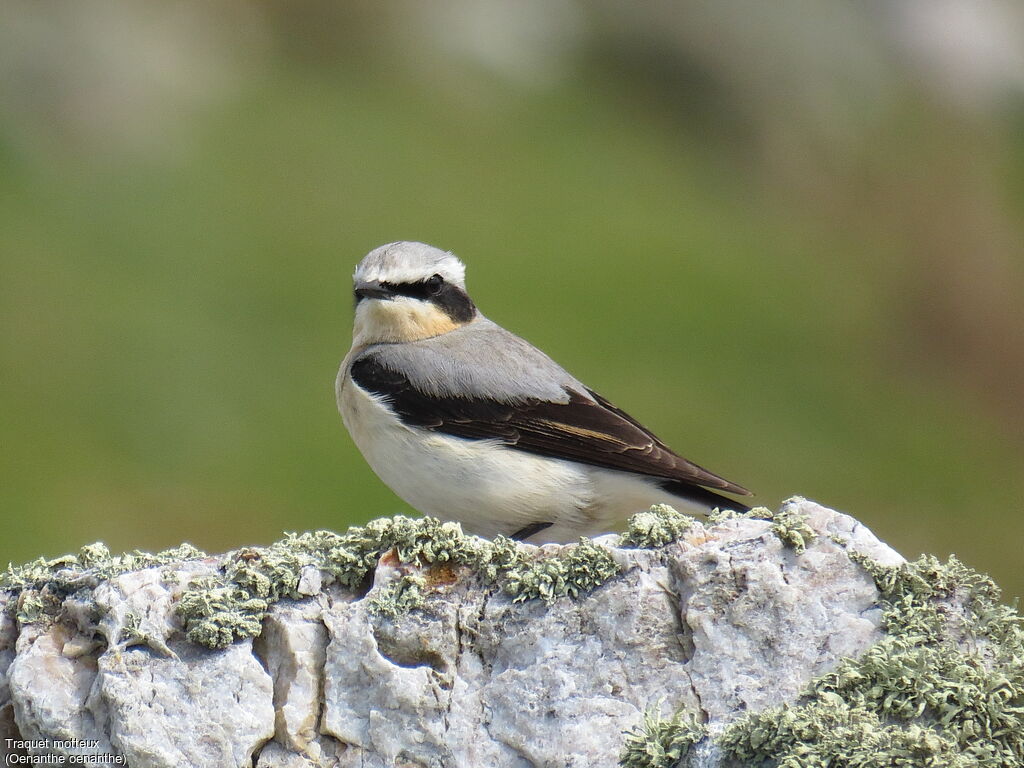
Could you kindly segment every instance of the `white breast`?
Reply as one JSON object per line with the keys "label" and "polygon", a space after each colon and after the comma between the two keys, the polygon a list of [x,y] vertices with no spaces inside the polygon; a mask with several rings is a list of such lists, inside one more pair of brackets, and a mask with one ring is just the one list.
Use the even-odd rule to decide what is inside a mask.
{"label": "white breast", "polygon": [[497,441],[467,440],[404,425],[378,398],[360,389],[342,369],[337,383],[338,405],[344,422],[353,439],[372,469],[397,495],[420,512],[443,519],[461,521],[468,532],[490,537],[499,533],[510,534],[531,523],[558,520],[576,529],[587,527],[586,510],[591,504],[594,492],[589,470],[580,464],[537,456],[508,448]]}

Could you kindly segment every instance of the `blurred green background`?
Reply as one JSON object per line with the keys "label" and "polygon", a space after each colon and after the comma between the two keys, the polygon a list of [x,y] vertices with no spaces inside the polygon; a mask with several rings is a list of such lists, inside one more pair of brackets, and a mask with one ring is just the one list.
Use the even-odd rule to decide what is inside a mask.
{"label": "blurred green background", "polygon": [[994,576],[1011,595],[1024,593],[1024,16],[1019,4],[904,0],[887,4],[630,3],[605,0],[395,2],[146,3],[4,0],[0,56],[0,562],[55,555],[101,539],[117,550],[162,548],[186,540],[211,551],[274,540],[284,531],[342,527],[407,510],[370,472],[341,426],[332,395],[335,370],[349,343],[351,268],[370,248],[397,239],[417,239],[452,250],[467,262],[469,288],[485,314],[543,348],[581,379],[640,419],[683,454],[751,488],[766,506],[798,493],[855,515],[905,555],[955,553]]}

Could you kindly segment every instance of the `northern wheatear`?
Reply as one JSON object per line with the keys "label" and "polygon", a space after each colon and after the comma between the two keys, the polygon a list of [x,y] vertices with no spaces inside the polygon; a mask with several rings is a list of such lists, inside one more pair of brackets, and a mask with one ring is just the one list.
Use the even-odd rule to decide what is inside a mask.
{"label": "northern wheatear", "polygon": [[632,514],[661,501],[704,513],[715,506],[745,511],[747,507],[715,491],[749,495],[749,491],[680,457],[643,426],[569,374],[541,351],[483,316],[465,291],[465,267],[454,255],[421,243],[397,242],[372,250],[354,270],[355,315],[352,347],[342,363],[336,382],[337,401],[345,426],[372,469],[399,497],[424,514],[461,522],[468,532],[488,537],[503,534],[536,542],[565,542],[610,531]]}

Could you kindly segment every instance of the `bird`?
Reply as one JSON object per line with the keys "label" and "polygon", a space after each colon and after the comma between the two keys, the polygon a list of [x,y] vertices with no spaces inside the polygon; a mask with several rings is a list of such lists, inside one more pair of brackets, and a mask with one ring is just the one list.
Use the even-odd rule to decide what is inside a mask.
{"label": "bird", "polygon": [[752,495],[747,489],[710,472],[674,452],[643,425],[571,375],[544,352],[484,316],[465,290],[465,265],[453,254],[421,242],[400,241],[374,248],[358,264],[353,275],[354,311],[352,344],[339,369],[335,390],[342,422],[370,467],[401,499],[424,515],[461,523],[465,532],[491,539],[499,535],[536,544],[563,543],[614,531],[631,515],[661,502],[700,515],[719,507],[748,512],[748,506],[721,494]]}

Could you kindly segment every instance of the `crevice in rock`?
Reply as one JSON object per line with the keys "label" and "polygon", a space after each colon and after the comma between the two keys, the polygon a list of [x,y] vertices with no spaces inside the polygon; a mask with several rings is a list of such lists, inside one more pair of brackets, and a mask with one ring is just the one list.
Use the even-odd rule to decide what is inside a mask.
{"label": "crevice in rock", "polygon": [[[252,655],[259,663],[263,669],[273,680],[274,678],[273,674],[271,673],[267,657],[266,640],[266,624],[269,619],[265,618],[263,624],[260,635],[253,638],[251,646]],[[275,690],[278,682],[274,680],[274,684]]]}
{"label": "crevice in rock", "polygon": [[420,647],[416,648],[410,647],[391,637],[379,632],[375,629],[374,634],[379,654],[388,661],[398,667],[407,668],[429,667],[441,676],[447,671],[447,663],[441,654],[431,649]]}
{"label": "crevice in rock", "polygon": [[700,722],[707,723],[710,718],[709,712],[704,708],[702,696],[691,674],[690,665],[696,654],[696,646],[692,628],[685,620],[684,601],[683,594],[689,592],[684,577],[679,568],[670,563],[666,563],[666,570],[668,578],[668,584],[660,584],[670,602],[673,621],[677,629],[684,655],[684,660],[681,668],[685,675],[700,713]]}
{"label": "crevice in rock", "polygon": [[374,587],[375,571],[371,568],[365,575],[360,583],[351,588],[352,598],[352,602],[357,602],[363,600]]}
{"label": "crevice in rock", "polygon": [[[326,657],[325,660],[325,665],[320,669],[317,677],[318,695],[318,708],[316,719],[315,731],[323,736],[334,739],[335,738],[323,730],[327,697],[326,696]],[[323,618],[322,612],[320,615],[319,622],[322,627],[327,638],[326,651],[332,641],[329,628]],[[340,740],[335,739],[340,744]]]}
{"label": "crevice in rock", "polygon": [[92,726],[100,732],[109,744],[116,748],[123,754],[123,750],[120,745],[115,743],[110,713],[107,708],[100,689],[102,681],[102,673],[97,668],[97,673],[93,680],[90,690],[85,702],[85,708],[92,722]]}
{"label": "crevice in rock", "polygon": [[[493,662],[483,650],[480,646],[479,639],[480,635],[479,628],[470,632],[471,639],[470,646],[479,659],[482,667],[486,673],[487,679],[492,678],[494,666]],[[478,615],[478,622],[482,627],[486,620],[486,612],[492,593],[491,589],[484,589],[481,593],[481,600],[480,609]]]}
{"label": "crevice in rock", "polygon": [[269,743],[275,741],[274,736],[256,745],[251,754],[251,761],[253,768],[259,768],[259,762],[263,751]]}
{"label": "crevice in rock", "polygon": [[689,669],[684,667],[684,670],[691,690],[696,701],[698,709],[700,713],[700,722],[705,724],[709,722],[710,718],[710,714],[704,706],[701,693],[694,681]]}
{"label": "crevice in rock", "polygon": [[679,576],[675,569],[665,568],[668,575],[668,583],[658,582],[667,598],[670,605],[670,612],[682,652],[682,663],[686,664],[692,659],[696,651],[693,639],[692,628],[685,622],[683,616],[684,612],[682,594],[678,584]]}
{"label": "crevice in rock", "polygon": [[463,652],[463,633],[461,617],[461,610],[456,610],[455,615],[454,628],[456,644],[455,645],[455,668],[458,669],[458,664]]}

